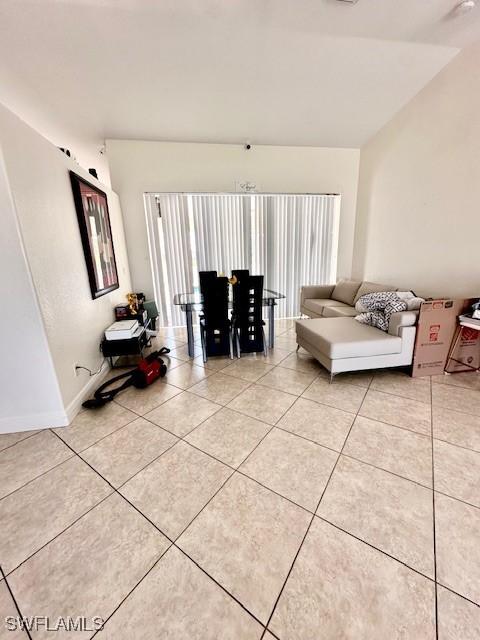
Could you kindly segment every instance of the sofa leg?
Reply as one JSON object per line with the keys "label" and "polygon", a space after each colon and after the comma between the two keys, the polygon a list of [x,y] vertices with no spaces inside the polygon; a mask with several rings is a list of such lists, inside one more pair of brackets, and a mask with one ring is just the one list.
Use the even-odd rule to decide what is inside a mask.
{"label": "sofa leg", "polygon": [[298,352],[300,348],[300,347],[299,343],[298,345],[297,343],[296,352]]}
{"label": "sofa leg", "polygon": [[330,372],[330,378],[329,383],[332,384],[334,379],[335,374],[332,372]]}

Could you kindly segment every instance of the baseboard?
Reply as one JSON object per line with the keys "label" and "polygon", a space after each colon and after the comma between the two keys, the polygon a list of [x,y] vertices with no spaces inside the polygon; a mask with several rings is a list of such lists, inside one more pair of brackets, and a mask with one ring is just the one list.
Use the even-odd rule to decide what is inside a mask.
{"label": "baseboard", "polygon": [[51,413],[33,414],[22,416],[17,416],[10,418],[0,418],[0,434],[20,432],[64,426],[68,424],[68,418],[66,412],[49,412]]}
{"label": "baseboard", "polygon": [[90,378],[85,385],[66,408],[66,412],[67,420],[66,424],[70,424],[76,416],[82,407],[82,403],[86,400],[88,396],[93,395],[93,391],[99,386],[111,369],[108,366],[105,370]]}
{"label": "baseboard", "polygon": [[93,394],[94,389],[96,389],[106,376],[110,369],[107,367],[104,371],[89,379],[85,385],[63,412],[52,412],[22,416],[0,418],[0,434],[11,433],[35,430],[68,426],[73,420],[80,410],[82,403],[88,396]]}

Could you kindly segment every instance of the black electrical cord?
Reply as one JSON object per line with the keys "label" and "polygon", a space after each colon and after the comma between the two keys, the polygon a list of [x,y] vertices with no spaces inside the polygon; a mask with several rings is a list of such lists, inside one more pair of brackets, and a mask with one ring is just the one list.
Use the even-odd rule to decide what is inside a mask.
{"label": "black electrical cord", "polygon": [[86,367],[80,365],[76,365],[75,367],[76,371],[78,369],[84,370],[88,372],[90,377],[92,377],[96,375],[101,372],[106,361],[106,358],[104,358],[98,370],[97,371],[93,371]]}

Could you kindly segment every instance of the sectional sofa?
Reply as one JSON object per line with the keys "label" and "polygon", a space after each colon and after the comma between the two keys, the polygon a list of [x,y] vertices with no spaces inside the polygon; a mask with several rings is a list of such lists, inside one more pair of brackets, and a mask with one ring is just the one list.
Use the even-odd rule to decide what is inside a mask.
{"label": "sectional sofa", "polygon": [[334,375],[341,372],[354,371],[377,368],[406,366],[412,363],[416,331],[417,311],[408,311],[396,313],[391,316],[388,332],[357,322],[354,317],[359,313],[354,306],[360,297],[366,293],[397,290],[393,286],[376,283],[347,280],[341,280],[335,285],[302,286],[300,305],[302,314],[310,318],[296,321],[297,346],[304,348]]}

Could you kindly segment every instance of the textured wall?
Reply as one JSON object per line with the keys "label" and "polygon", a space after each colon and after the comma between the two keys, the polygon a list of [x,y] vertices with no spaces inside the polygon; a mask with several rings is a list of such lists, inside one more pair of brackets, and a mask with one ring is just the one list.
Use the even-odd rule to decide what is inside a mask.
{"label": "textured wall", "polygon": [[75,376],[74,364],[81,364],[95,370],[102,360],[98,347],[104,328],[113,321],[113,306],[123,300],[131,287],[121,212],[116,194],[97,183],[107,193],[120,285],[120,289],[92,301],[68,171],[72,169],[92,182],[96,181],[46,140],[5,108],[0,107],[0,130],[7,173],[14,200],[27,257],[38,298],[47,336],[65,407],[69,408],[81,395],[88,380],[85,373]]}

